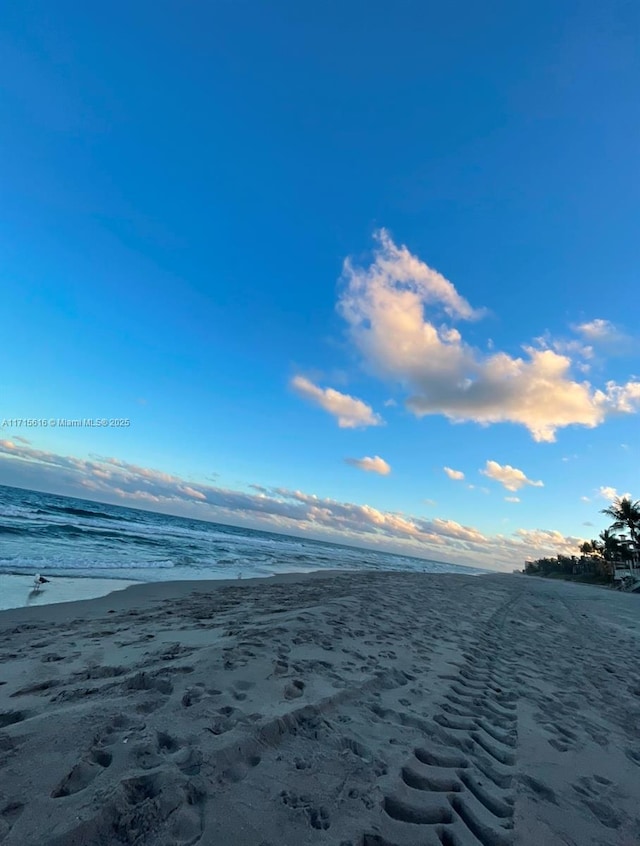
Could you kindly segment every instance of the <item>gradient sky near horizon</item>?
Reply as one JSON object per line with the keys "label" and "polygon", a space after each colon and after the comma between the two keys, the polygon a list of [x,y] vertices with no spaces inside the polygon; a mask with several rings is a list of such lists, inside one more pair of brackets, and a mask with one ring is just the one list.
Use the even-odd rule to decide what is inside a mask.
{"label": "gradient sky near horizon", "polygon": [[[117,2],[102,5],[36,1],[5,7],[0,35],[2,194],[0,213],[2,261],[0,408],[0,483],[507,570],[537,555],[571,550],[608,524],[599,512],[617,494],[640,496],[640,335],[638,324],[640,6],[626,2],[471,3]],[[131,420],[128,428],[25,427],[14,420],[98,417]]]}

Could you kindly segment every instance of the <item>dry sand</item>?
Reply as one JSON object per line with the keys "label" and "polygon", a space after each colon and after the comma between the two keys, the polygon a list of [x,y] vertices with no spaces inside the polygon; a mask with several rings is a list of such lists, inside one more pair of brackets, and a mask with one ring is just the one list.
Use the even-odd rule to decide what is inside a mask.
{"label": "dry sand", "polygon": [[390,573],[321,575],[225,583],[179,583],[137,586],[98,600],[0,613],[0,841],[3,846],[87,846],[113,844],[232,846],[501,846],[514,845],[637,846],[640,842],[640,598],[599,589],[516,576],[478,577]]}

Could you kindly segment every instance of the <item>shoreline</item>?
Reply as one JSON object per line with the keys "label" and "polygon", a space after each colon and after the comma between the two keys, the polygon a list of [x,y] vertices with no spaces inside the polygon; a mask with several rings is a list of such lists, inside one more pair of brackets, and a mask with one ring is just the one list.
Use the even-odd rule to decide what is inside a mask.
{"label": "shoreline", "polygon": [[[148,586],[150,595],[155,591],[151,586],[164,584],[168,585],[195,584],[225,585],[292,578],[314,577],[347,573],[415,573],[425,575],[453,575],[458,576],[503,575],[503,573],[493,573],[479,569],[477,573],[460,572],[440,573],[436,571],[420,570],[386,570],[375,568],[334,568],[318,567],[318,569],[290,570],[249,576],[218,578],[182,578],[151,580],[113,576],[87,575],[52,575],[45,571],[42,573],[50,580],[50,585],[44,587],[37,593],[32,592],[34,573],[30,572],[22,574],[0,572],[0,587],[20,601],[5,608],[0,607],[0,614],[10,610],[32,607],[46,607],[52,604],[57,604],[87,601],[107,596],[134,586]],[[66,598],[49,599],[62,584],[68,589],[62,593]],[[182,589],[177,589],[175,595],[182,595]],[[96,585],[100,585],[100,590],[96,592]],[[23,601],[26,596],[27,602]]]}
{"label": "shoreline", "polygon": [[[137,608],[141,604],[148,605],[160,601],[173,599],[181,600],[193,593],[209,593],[220,588],[245,586],[249,588],[261,584],[280,584],[324,577],[331,578],[338,575],[354,575],[354,570],[328,570],[324,569],[310,572],[286,573],[269,576],[259,576],[248,578],[158,581],[129,583],[123,587],[117,587],[105,594],[91,598],[67,600],[20,606],[0,610],[0,629],[5,621],[14,621],[18,619],[28,621],[33,618],[70,619],[78,615],[72,611],[83,611],[87,613],[105,613],[117,606],[121,609]],[[50,578],[53,585],[57,579],[66,577],[55,576]],[[417,575],[437,575],[435,574],[421,573]],[[368,571],[356,571],[365,575]],[[397,571],[384,571],[392,573]]]}
{"label": "shoreline", "polygon": [[[206,592],[232,586],[254,586],[260,584],[277,584],[344,575],[365,575],[376,574],[430,576],[452,576],[456,578],[475,578],[488,575],[502,577],[511,573],[488,573],[480,572],[476,575],[452,573],[431,573],[427,572],[336,569],[318,569],[320,570],[283,573],[267,576],[221,579],[168,580],[147,582],[134,582],[123,580],[127,584],[95,597],[48,602],[40,604],[23,605],[0,610],[0,626],[5,615],[11,612],[27,611],[35,616],[40,616],[36,612],[55,607],[66,606],[63,613],[70,614],[71,607],[93,603],[102,603],[95,608],[114,605],[109,600],[111,596],[126,594],[124,600],[127,607],[134,607],[135,602],[151,603],[173,597],[180,599],[193,592]],[[52,586],[58,580],[67,577],[51,576]],[[92,578],[82,578],[83,582],[92,582]],[[104,579],[105,584],[119,581]],[[88,611],[93,607],[88,604]]]}
{"label": "shoreline", "polygon": [[140,584],[90,600],[0,612],[0,841],[3,846],[91,846],[223,843],[232,846],[317,846],[434,843],[623,846],[640,841],[640,708],[640,672],[634,663],[640,643],[640,615],[636,597],[551,580],[422,573],[319,571],[266,578]]}

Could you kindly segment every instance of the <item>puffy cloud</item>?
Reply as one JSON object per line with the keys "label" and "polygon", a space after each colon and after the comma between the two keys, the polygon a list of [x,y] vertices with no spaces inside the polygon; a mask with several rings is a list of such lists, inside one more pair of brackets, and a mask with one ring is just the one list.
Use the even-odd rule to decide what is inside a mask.
{"label": "puffy cloud", "polygon": [[606,384],[606,394],[608,405],[612,413],[625,414],[635,412],[640,402],[640,381],[630,381],[624,385],[617,385],[611,381]]}
{"label": "puffy cloud", "polygon": [[543,487],[543,481],[535,481],[528,479],[522,470],[513,467],[509,465],[500,465],[497,461],[487,460],[485,467],[480,473],[498,482],[504,486],[506,490],[515,492],[526,485],[537,487]]}
{"label": "puffy cloud", "polygon": [[450,468],[446,466],[443,469],[445,473],[450,479],[455,480],[464,480],[465,476],[464,472]]}
{"label": "puffy cloud", "polygon": [[474,308],[456,290],[452,283],[409,252],[405,246],[398,247],[384,229],[376,234],[378,244],[370,267],[359,267],[347,259],[343,271],[343,288],[337,308],[349,326],[350,336],[370,371],[381,378],[399,385],[409,393],[406,405],[416,416],[442,414],[454,422],[474,421],[483,425],[507,421],[525,426],[536,441],[554,441],[557,429],[572,425],[599,426],[610,413],[635,413],[640,405],[640,382],[619,385],[609,381],[605,390],[594,389],[588,381],[577,381],[570,375],[573,362],[569,354],[580,348],[582,357],[589,354],[587,347],[568,344],[558,350],[524,345],[522,357],[500,352],[483,353],[466,344],[459,330],[446,323],[453,319],[468,320],[480,317],[483,311]]}
{"label": "puffy cloud", "polygon": [[486,543],[487,539],[481,532],[474,528],[461,525],[455,521],[437,518],[429,522],[429,526],[438,533],[447,537],[478,544],[482,544]]}
{"label": "puffy cloud", "polygon": [[589,340],[599,340],[603,337],[609,336],[614,329],[613,325],[609,321],[602,319],[595,319],[591,321],[579,324],[574,327],[575,331],[582,335]]}
{"label": "puffy cloud", "polygon": [[294,490],[253,485],[248,492],[232,490],[211,484],[203,484],[157,470],[114,459],[95,456],[88,460],[39,450],[30,445],[4,439],[0,444],[0,467],[4,482],[18,486],[91,497],[100,500],[250,527],[306,536],[410,555],[511,570],[515,562],[572,549],[574,553],[582,539],[564,537],[560,533],[521,529],[510,535],[487,536],[476,528],[443,518],[430,519],[396,512],[382,511],[371,506],[339,501]]}
{"label": "puffy cloud", "polygon": [[518,503],[520,502],[520,498],[516,496],[507,496],[503,499],[507,502],[514,503]]}
{"label": "puffy cloud", "polygon": [[379,246],[373,264],[366,270],[355,267],[349,258],[345,261],[344,272],[349,284],[349,290],[342,304],[343,313],[347,316],[351,308],[355,309],[354,318],[359,318],[363,301],[369,301],[371,305],[389,306],[393,305],[384,295],[392,290],[409,295],[395,302],[397,306],[403,303],[413,308],[416,294],[420,303],[438,305],[448,316],[469,319],[480,316],[482,312],[474,309],[456,290],[452,283],[439,273],[411,254],[405,246],[397,247],[385,229],[380,229],[374,234]]}
{"label": "puffy cloud", "polygon": [[377,455],[373,457],[364,457],[360,459],[350,458],[345,459],[346,463],[365,471],[372,472],[382,475],[388,475],[391,471],[390,465],[383,459]]}
{"label": "puffy cloud", "polygon": [[[552,346],[555,351],[563,355],[575,356],[587,359],[591,359],[594,355],[594,351],[592,346],[583,344],[576,339],[567,341],[556,340],[552,341]],[[581,366],[584,372],[589,371],[589,366],[584,364]]]}
{"label": "puffy cloud", "polygon": [[566,536],[556,530],[526,529],[516,529],[514,536],[531,549],[530,558],[535,558],[547,554],[563,554],[571,556],[576,554],[583,539],[575,536]]}
{"label": "puffy cloud", "polygon": [[627,344],[630,340],[628,335],[617,328],[614,324],[607,320],[598,318],[591,321],[580,324],[573,327],[575,331],[592,344],[606,345]]}
{"label": "puffy cloud", "polygon": [[597,490],[597,495],[610,503],[617,499],[631,498],[631,494],[627,492],[620,495],[615,488],[611,486],[602,486]]}
{"label": "puffy cloud", "polygon": [[601,486],[598,491],[599,496],[606,500],[613,501],[617,496],[617,492],[615,488],[610,486]]}
{"label": "puffy cloud", "polygon": [[[552,338],[550,333],[546,332],[542,335],[534,339],[537,346],[542,349],[551,349],[560,354],[585,359],[592,359],[594,355],[594,351],[592,346],[585,344],[582,340],[576,339],[564,339]],[[584,363],[582,363],[579,368],[584,370]],[[588,371],[589,367],[587,364],[586,368]]]}
{"label": "puffy cloud", "polygon": [[291,385],[298,395],[318,405],[337,419],[340,428],[356,428],[383,425],[383,420],[371,407],[361,400],[342,393],[331,388],[322,389],[305,377],[298,375],[291,380]]}

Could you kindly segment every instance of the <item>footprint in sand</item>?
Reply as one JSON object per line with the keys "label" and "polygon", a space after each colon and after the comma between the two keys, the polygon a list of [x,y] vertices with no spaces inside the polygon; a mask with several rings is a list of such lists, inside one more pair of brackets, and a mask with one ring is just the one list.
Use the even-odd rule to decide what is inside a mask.
{"label": "footprint in sand", "polygon": [[544,801],[557,805],[559,804],[556,794],[548,785],[539,780],[524,774],[520,774],[517,779],[531,795]]}
{"label": "footprint in sand", "polygon": [[162,708],[167,703],[162,699],[157,698],[153,699],[148,699],[137,704],[135,708],[135,712],[142,714],[150,714]]}
{"label": "footprint in sand", "polygon": [[305,687],[305,683],[299,680],[293,680],[291,684],[287,685],[284,690],[284,697],[288,700],[295,699],[301,697],[304,691]]}
{"label": "footprint in sand", "polygon": [[52,798],[59,798],[72,795],[86,789],[103,770],[109,767],[112,761],[112,754],[99,748],[93,748],[85,759],[76,764],[69,773],[50,794]]}
{"label": "footprint in sand", "polygon": [[243,780],[249,773],[252,769],[259,765],[261,761],[261,756],[257,755],[249,755],[238,760],[222,772],[220,779],[221,783],[237,783]]}
{"label": "footprint in sand", "polygon": [[179,770],[185,775],[190,776],[199,775],[204,759],[203,753],[198,749],[190,747],[184,747],[174,756],[174,760]]}
{"label": "footprint in sand", "polygon": [[217,736],[225,733],[233,729],[238,724],[238,718],[234,716],[235,709],[230,706],[225,706],[218,710],[218,716],[213,722],[211,726],[207,726],[206,730]]}
{"label": "footprint in sand", "polygon": [[284,805],[294,810],[299,810],[303,811],[311,827],[320,830],[327,830],[330,826],[330,817],[327,809],[322,806],[316,806],[313,802],[310,797],[299,795],[291,791],[284,790],[280,794],[280,798]]}
{"label": "footprint in sand", "polygon": [[632,748],[630,747],[625,750],[625,754],[628,759],[633,763],[638,766],[640,766],[640,748]]}
{"label": "footprint in sand", "polygon": [[622,824],[622,819],[616,811],[610,799],[616,792],[613,782],[603,776],[595,774],[591,777],[582,777],[572,784],[574,791],[580,795],[584,804],[604,827],[617,830]]}
{"label": "footprint in sand", "polygon": [[22,710],[12,710],[10,711],[0,713],[0,729],[26,720],[31,714],[30,712]]}
{"label": "footprint in sand", "polygon": [[159,774],[152,774],[128,779],[121,782],[126,802],[130,805],[136,806],[148,799],[154,799],[160,794],[162,787]]}
{"label": "footprint in sand", "polygon": [[202,690],[197,688],[195,689],[188,689],[184,694],[182,698],[181,703],[183,707],[190,707],[195,704],[202,700],[203,694]]}
{"label": "footprint in sand", "polygon": [[150,691],[156,691],[164,695],[170,695],[173,691],[173,684],[167,675],[154,674],[150,674],[146,672],[140,672],[125,681],[122,688],[127,692]]}
{"label": "footprint in sand", "polygon": [[289,671],[289,665],[287,661],[283,659],[278,660],[274,661],[274,667],[273,674],[276,676],[281,676],[286,675]]}

